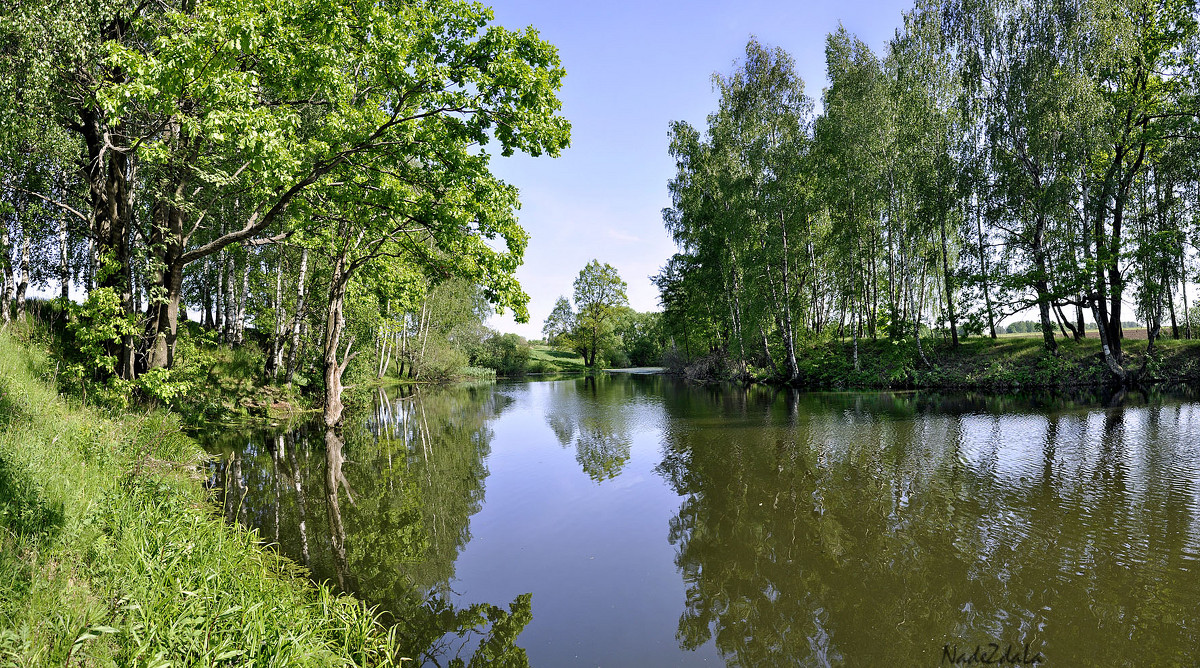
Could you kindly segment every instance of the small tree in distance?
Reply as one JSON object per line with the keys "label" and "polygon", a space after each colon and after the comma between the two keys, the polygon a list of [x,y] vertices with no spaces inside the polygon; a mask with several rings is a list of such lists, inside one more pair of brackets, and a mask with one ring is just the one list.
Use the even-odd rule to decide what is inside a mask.
{"label": "small tree in distance", "polygon": [[556,302],[551,314],[546,318],[542,332],[546,340],[547,345],[554,346],[559,345],[562,338],[571,332],[574,325],[575,316],[570,302],[565,296],[560,296]]}

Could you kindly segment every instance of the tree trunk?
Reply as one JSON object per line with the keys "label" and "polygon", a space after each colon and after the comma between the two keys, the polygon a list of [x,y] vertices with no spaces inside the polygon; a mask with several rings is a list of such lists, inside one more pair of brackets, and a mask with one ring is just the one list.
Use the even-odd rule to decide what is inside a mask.
{"label": "tree trunk", "polygon": [[[733,286],[731,292],[732,299],[729,300],[729,305],[734,336],[737,340],[739,356],[738,359],[738,367],[743,377],[746,373],[746,357],[741,319],[740,315],[741,311],[740,293],[741,287],[737,278],[737,273],[736,266],[730,271],[733,275]],[[736,262],[731,262],[731,265],[737,265]]]}
{"label": "tree trunk", "polygon": [[[1184,315],[1184,338],[1189,340],[1192,338],[1191,323],[1186,287],[1187,280],[1186,277],[1186,270],[1180,272],[1180,281]],[[1180,266],[1185,267],[1183,255],[1183,251],[1181,250]]]}
{"label": "tree trunk", "polygon": [[[102,126],[100,109],[84,107],[78,110],[81,121],[79,125],[87,153],[82,173],[89,192],[94,250],[98,263],[96,270],[96,288],[113,290],[126,314],[133,315],[129,238],[135,194],[135,164],[129,159],[130,153],[112,149],[111,137],[124,135],[124,128],[118,124],[110,133],[108,128]],[[134,340],[132,335],[125,335],[120,342],[106,345],[106,351],[118,360],[116,373],[120,378],[130,379],[134,377]]]}
{"label": "tree trunk", "polygon": [[591,335],[591,344],[589,352],[590,356],[588,359],[585,359],[586,366],[590,367],[594,367],[596,363],[598,342],[598,325],[594,324],[593,323]]}
{"label": "tree trunk", "polygon": [[164,203],[155,206],[156,230],[151,244],[159,247],[162,263],[152,278],[154,288],[163,295],[150,305],[148,311],[149,320],[146,333],[148,348],[145,352],[145,364],[147,369],[173,367],[178,328],[178,316],[182,295],[184,264],[181,257],[182,249],[177,240],[182,236],[183,213],[175,207]]}
{"label": "tree trunk", "polygon": [[856,313],[852,314],[851,328],[853,339],[853,360],[854,368],[856,372],[860,371],[860,366],[858,340],[858,308],[854,308]]}
{"label": "tree trunk", "polygon": [[[87,265],[84,278],[85,290],[88,294],[94,289],[97,265],[98,264],[95,249],[95,241],[89,236],[86,242],[87,250]],[[95,228],[94,221],[90,226],[91,230]]]}
{"label": "tree trunk", "polygon": [[1053,326],[1050,320],[1050,306],[1048,294],[1048,287],[1045,281],[1040,280],[1035,282],[1035,287],[1038,294],[1038,308],[1040,325],[1045,349],[1052,353],[1057,351],[1057,344],[1054,334]]}
{"label": "tree trunk", "polygon": [[292,384],[296,367],[298,352],[306,319],[305,315],[306,305],[306,287],[308,260],[308,249],[304,248],[302,252],[298,285],[298,295],[296,309],[293,317],[291,342],[288,352],[285,375],[285,381],[288,386]]}
{"label": "tree trunk", "polygon": [[183,278],[183,265],[177,259],[163,269],[162,279],[166,293],[165,299],[151,307],[151,321],[148,327],[148,334],[154,337],[146,354],[146,368],[169,368],[173,366],[178,330],[178,317],[181,301]]}
{"label": "tree trunk", "polygon": [[211,263],[205,262],[205,273],[202,286],[203,318],[203,327],[207,330],[212,330],[215,326],[215,321],[213,315],[213,295],[212,286]]}
{"label": "tree trunk", "polygon": [[1171,285],[1172,281],[1163,281],[1167,292],[1167,303],[1169,308],[1169,312],[1173,339],[1178,340],[1181,338],[1179,329],[1174,301],[1173,291]]}
{"label": "tree trunk", "polygon": [[990,295],[989,274],[981,220],[982,216],[977,198],[974,210],[977,226],[978,245],[981,267],[982,282],[989,327],[990,336],[993,340],[998,338],[994,317],[993,307]]}
{"label": "tree trunk", "polygon": [[920,292],[917,303],[913,308],[914,320],[914,331],[916,344],[919,355],[922,361],[927,368],[932,366],[924,353],[921,340],[921,316],[925,292],[925,283],[926,279],[924,268],[921,273],[920,286]]}
{"label": "tree trunk", "polygon": [[782,264],[781,281],[783,314],[785,353],[788,372],[788,381],[793,383],[800,377],[796,357],[792,316],[790,307],[791,287],[790,267],[788,257],[789,250],[785,216],[780,214],[780,224],[782,248]]}
{"label": "tree trunk", "polygon": [[284,315],[283,292],[283,278],[284,268],[282,260],[282,249],[280,249],[280,257],[277,269],[277,276],[274,305],[275,315],[275,321],[271,346],[272,350],[272,381],[276,378],[283,362],[283,346],[287,331],[287,325]]}
{"label": "tree trunk", "polygon": [[215,315],[214,326],[219,338],[223,338],[224,334],[225,312],[224,268],[225,264],[222,256],[214,256],[212,261],[215,276],[214,285],[214,295]]}
{"label": "tree trunk", "polygon": [[759,328],[763,350],[763,356],[766,368],[770,369],[774,369],[774,365],[768,343],[768,339],[764,329],[760,322]]}
{"label": "tree trunk", "polygon": [[1056,318],[1059,324],[1060,331],[1065,339],[1068,335],[1068,329],[1070,333],[1069,336],[1076,341],[1080,340],[1080,335],[1075,325],[1068,319],[1060,306],[1056,303],[1053,307]]}
{"label": "tree trunk", "polygon": [[341,423],[343,410],[342,394],[343,390],[342,376],[351,358],[350,349],[353,344],[353,337],[345,343],[345,352],[339,357],[342,336],[345,327],[344,304],[349,276],[346,271],[346,257],[342,253],[333,263],[323,342],[323,371],[325,386],[324,420],[327,427],[335,427]]}
{"label": "tree trunk", "polygon": [[1103,325],[1105,304],[1104,299],[1094,299],[1093,304],[1093,316],[1098,325],[1097,329],[1101,344],[1103,358],[1110,371],[1123,386],[1126,381],[1126,373],[1119,358],[1115,355],[1109,340],[1109,330]]}
{"label": "tree trunk", "polygon": [[1109,255],[1107,269],[1109,296],[1108,321],[1109,341],[1114,359],[1122,360],[1123,333],[1121,320],[1122,310],[1123,277],[1120,269],[1119,256],[1120,252],[1124,207],[1128,197],[1128,189],[1132,179],[1132,172],[1128,179],[1121,183],[1114,200],[1112,229],[1110,235]]}
{"label": "tree trunk", "polygon": [[235,336],[237,313],[237,305],[235,281],[236,263],[231,253],[227,253],[225,264],[225,321],[222,339],[228,343],[236,343]]}
{"label": "tree trunk", "polygon": [[[132,314],[139,314],[143,312],[142,301],[142,292],[136,265],[132,265],[130,275],[130,290],[132,297]],[[150,304],[146,303],[147,311],[149,308]],[[131,248],[133,247],[131,242]]]}
{"label": "tree trunk", "polygon": [[939,227],[940,236],[946,306],[951,336],[952,348],[957,348],[959,343],[956,314],[954,308],[954,292],[951,272],[948,262],[948,246],[946,226],[946,214],[943,210]]}
{"label": "tree trunk", "polygon": [[11,306],[15,287],[11,258],[11,243],[9,227],[7,221],[0,223],[0,267],[3,271],[3,283],[0,292],[0,324],[8,325],[12,318]]}
{"label": "tree trunk", "polygon": [[1044,240],[1046,223],[1044,214],[1039,213],[1036,220],[1032,248],[1037,275],[1034,285],[1036,291],[1040,325],[1045,349],[1052,353],[1057,351],[1057,345],[1054,335],[1053,327],[1050,321],[1050,292],[1047,279],[1048,273]]}
{"label": "tree trunk", "polygon": [[60,297],[63,303],[64,311],[69,299],[70,273],[69,256],[69,243],[67,219],[65,215],[61,220],[58,231],[59,251],[60,252],[59,263]]}
{"label": "tree trunk", "polygon": [[30,273],[29,272],[29,245],[28,232],[23,230],[22,237],[18,281],[16,287],[15,301],[16,319],[19,323],[24,323],[26,319],[26,294],[29,284]]}
{"label": "tree trunk", "polygon": [[1152,313],[1147,322],[1147,345],[1146,352],[1139,375],[1139,378],[1144,375],[1146,367],[1155,351],[1155,344],[1161,330],[1161,302],[1158,305],[1152,308]]}
{"label": "tree trunk", "polygon": [[1085,244],[1085,252],[1094,252],[1092,256],[1095,266],[1095,275],[1094,292],[1089,296],[1093,317],[1101,343],[1102,357],[1113,376],[1123,387],[1126,382],[1126,373],[1123,367],[1119,348],[1114,350],[1109,323],[1107,295],[1107,283],[1105,278],[1104,267],[1107,260],[1105,256],[1105,240],[1103,232],[1103,221],[1107,211],[1108,178],[1106,179],[1102,194],[1097,200],[1098,204],[1091,218],[1091,231],[1089,243]]}
{"label": "tree trunk", "polygon": [[[423,304],[422,313],[421,329],[423,332],[419,330],[421,341],[421,346],[419,356],[412,366],[414,370],[413,380],[419,379],[420,375],[425,363],[428,338],[430,327],[430,322],[432,318],[432,311],[427,309],[428,301],[428,297]],[[419,362],[420,366],[416,363]]]}
{"label": "tree trunk", "polygon": [[237,301],[237,315],[233,334],[235,343],[239,345],[243,344],[245,339],[245,334],[247,305],[249,294],[249,276],[251,269],[251,258],[248,256],[245,261],[242,272],[241,288]]}

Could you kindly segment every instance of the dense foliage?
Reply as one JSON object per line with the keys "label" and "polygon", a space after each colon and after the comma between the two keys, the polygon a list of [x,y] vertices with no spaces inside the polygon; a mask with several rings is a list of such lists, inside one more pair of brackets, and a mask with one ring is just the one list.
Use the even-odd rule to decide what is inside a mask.
{"label": "dense foliage", "polygon": [[800,381],[797,346],[834,339],[845,341],[848,363],[858,369],[860,339],[889,340],[915,347],[916,357],[928,365],[921,338],[932,333],[954,347],[963,335],[1003,333],[1002,319],[1033,311],[1047,352],[1054,353],[1061,338],[1084,338],[1091,321],[1100,337],[1103,361],[1113,381],[1131,380],[1122,342],[1130,315],[1146,325],[1151,350],[1168,320],[1172,336],[1190,338],[1200,225],[1200,80],[1196,5],[1190,1],[1013,0],[983,4],[964,0],[919,0],[880,57],[841,27],[826,39],[828,81],[817,113],[789,54],[751,40],[736,71],[713,78],[721,100],[702,131],[682,122],[672,124],[670,150],[677,167],[663,221],[680,248],[656,277],[674,355],[687,360],[729,360],[736,376],[759,369],[786,382]]}
{"label": "dense foliage", "polygon": [[418,2],[208,0],[156,3],[33,0],[0,8],[0,262],[4,321],[23,317],[27,289],[57,284],[65,303],[74,285],[86,293],[87,304],[71,317],[100,326],[76,375],[96,393],[124,394],[136,380],[153,372],[157,385],[170,383],[189,306],[207,329],[235,347],[257,339],[266,378],[320,389],[330,425],[341,421],[342,379],[353,359],[375,342],[375,362],[387,367],[387,351],[420,357],[400,362],[413,377],[441,375],[456,361],[441,344],[460,334],[436,328],[429,304],[451,302],[436,292],[455,278],[474,300],[526,316],[527,298],[513,276],[526,247],[526,234],[516,221],[517,191],[489,173],[490,145],[503,154],[557,155],[570,141],[557,96],[564,75],[556,51],[532,29],[513,31],[490,24],[493,14],[482,5],[457,0]]}

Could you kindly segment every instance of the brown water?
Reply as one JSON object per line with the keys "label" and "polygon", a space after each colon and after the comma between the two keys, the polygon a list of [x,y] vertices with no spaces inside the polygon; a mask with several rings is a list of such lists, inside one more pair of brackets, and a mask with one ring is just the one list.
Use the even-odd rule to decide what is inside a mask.
{"label": "brown water", "polygon": [[691,387],[657,375],[473,386],[378,397],[375,410],[335,435],[311,427],[280,434],[242,433],[212,441],[214,484],[226,487],[225,510],[322,578],[394,613],[411,651],[433,666],[471,657],[481,643],[512,665],[557,666],[785,665],[921,666],[985,664],[1063,666],[1196,665],[1200,639],[1200,403],[1157,396],[1039,400],[899,393],[827,394]]}

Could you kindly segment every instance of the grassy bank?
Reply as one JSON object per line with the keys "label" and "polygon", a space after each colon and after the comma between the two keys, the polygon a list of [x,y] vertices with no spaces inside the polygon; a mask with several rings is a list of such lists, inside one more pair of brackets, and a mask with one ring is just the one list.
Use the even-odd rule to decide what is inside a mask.
{"label": "grassy bank", "polygon": [[46,364],[47,356],[0,331],[0,665],[387,665],[396,660],[394,638],[360,602],[308,583],[290,562],[260,548],[254,533],[223,523],[208,501],[197,472],[201,451],[181,433],[176,419],[164,413],[129,415],[103,412],[60,399],[54,388],[54,366]]}
{"label": "grassy bank", "polygon": [[[945,342],[924,341],[924,360],[912,341],[860,340],[858,346],[859,366],[855,368],[853,343],[836,341],[797,346],[797,360],[800,371],[799,386],[817,389],[876,389],[909,388],[1000,390],[1031,388],[1059,388],[1101,386],[1111,383],[1111,377],[1101,357],[1098,338],[1079,340],[1061,339],[1056,355],[1045,352],[1040,336],[1010,336],[994,340],[984,337],[965,338],[956,349]],[[1154,356],[1146,358],[1146,340],[1124,340],[1125,369],[1139,372],[1145,363],[1144,383],[1200,384],[1200,341],[1158,340]],[[735,372],[727,365],[709,358],[687,368],[684,374],[700,380],[728,377]],[[769,370],[750,368],[753,380],[771,381]]]}
{"label": "grassy bank", "polygon": [[530,368],[538,373],[571,373],[584,372],[588,370],[582,357],[574,352],[539,344],[532,344],[530,348]]}

